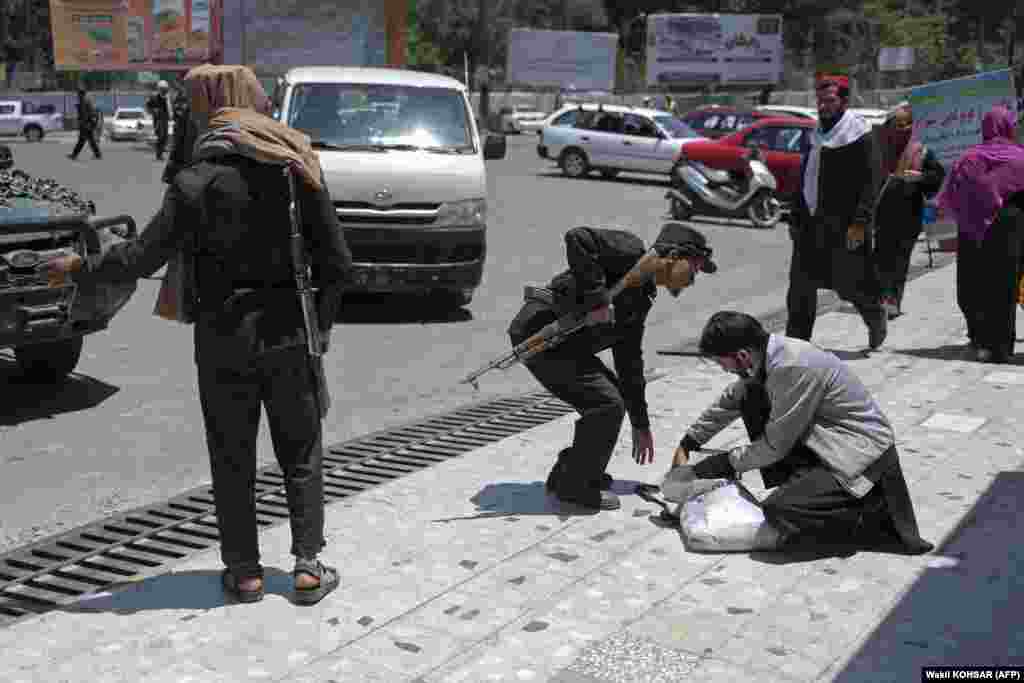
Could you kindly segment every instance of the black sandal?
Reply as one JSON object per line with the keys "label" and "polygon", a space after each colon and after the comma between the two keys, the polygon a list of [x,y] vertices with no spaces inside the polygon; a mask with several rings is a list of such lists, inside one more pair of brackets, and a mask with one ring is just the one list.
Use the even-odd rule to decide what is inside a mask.
{"label": "black sandal", "polygon": [[239,586],[239,579],[229,568],[222,571],[222,585],[226,593],[227,593],[240,602],[245,603],[253,603],[261,601],[264,597],[265,593],[262,576],[259,588],[254,590],[242,590]]}
{"label": "black sandal", "polygon": [[304,588],[295,587],[294,592],[295,603],[302,605],[315,605],[339,586],[340,582],[339,574],[335,568],[327,566],[316,560],[297,559],[293,575],[296,579],[301,573],[319,579],[319,584],[313,588]]}

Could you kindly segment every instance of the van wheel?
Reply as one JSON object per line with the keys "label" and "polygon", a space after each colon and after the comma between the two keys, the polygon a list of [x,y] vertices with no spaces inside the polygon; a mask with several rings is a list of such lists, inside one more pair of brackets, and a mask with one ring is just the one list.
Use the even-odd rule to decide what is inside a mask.
{"label": "van wheel", "polygon": [[577,149],[569,149],[564,152],[561,159],[560,164],[564,174],[572,178],[580,178],[586,176],[590,170],[589,163],[584,153]]}
{"label": "van wheel", "polygon": [[448,310],[455,310],[469,305],[472,301],[474,292],[470,289],[462,289],[458,290],[436,290],[430,293],[428,301],[439,309]]}
{"label": "van wheel", "polygon": [[29,142],[38,142],[42,140],[44,135],[42,128],[35,126],[29,126],[24,129],[24,137]]}
{"label": "van wheel", "polygon": [[42,383],[57,383],[63,381],[75,368],[80,358],[84,337],[79,336],[69,339],[21,346],[14,349],[15,359],[24,376],[32,381]]}

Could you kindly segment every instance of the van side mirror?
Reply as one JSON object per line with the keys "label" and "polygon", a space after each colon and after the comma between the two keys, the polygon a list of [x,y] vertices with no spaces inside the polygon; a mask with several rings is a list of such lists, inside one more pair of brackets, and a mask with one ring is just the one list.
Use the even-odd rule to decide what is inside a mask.
{"label": "van side mirror", "polygon": [[507,143],[506,136],[502,134],[488,133],[485,140],[484,147],[484,159],[489,160],[504,159],[507,154]]}

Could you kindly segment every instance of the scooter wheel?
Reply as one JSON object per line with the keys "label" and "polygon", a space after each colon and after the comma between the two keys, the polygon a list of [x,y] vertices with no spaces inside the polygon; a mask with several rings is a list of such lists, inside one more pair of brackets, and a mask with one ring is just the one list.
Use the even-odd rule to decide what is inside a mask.
{"label": "scooter wheel", "polygon": [[764,229],[770,229],[775,227],[782,215],[782,206],[774,196],[770,193],[762,193],[753,199],[747,209],[747,213],[750,220],[756,227]]}

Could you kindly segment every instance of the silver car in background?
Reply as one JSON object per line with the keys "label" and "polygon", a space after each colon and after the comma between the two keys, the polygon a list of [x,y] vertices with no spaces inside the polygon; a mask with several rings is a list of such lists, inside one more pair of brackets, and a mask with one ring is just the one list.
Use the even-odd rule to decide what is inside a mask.
{"label": "silver car in background", "polygon": [[670,113],[659,110],[616,105],[581,105],[566,109],[552,119],[541,131],[537,148],[539,156],[558,163],[564,174],[570,177],[583,177],[596,170],[605,178],[613,178],[623,171],[662,174],[670,174],[683,147],[691,142],[704,139],[691,128]]}

